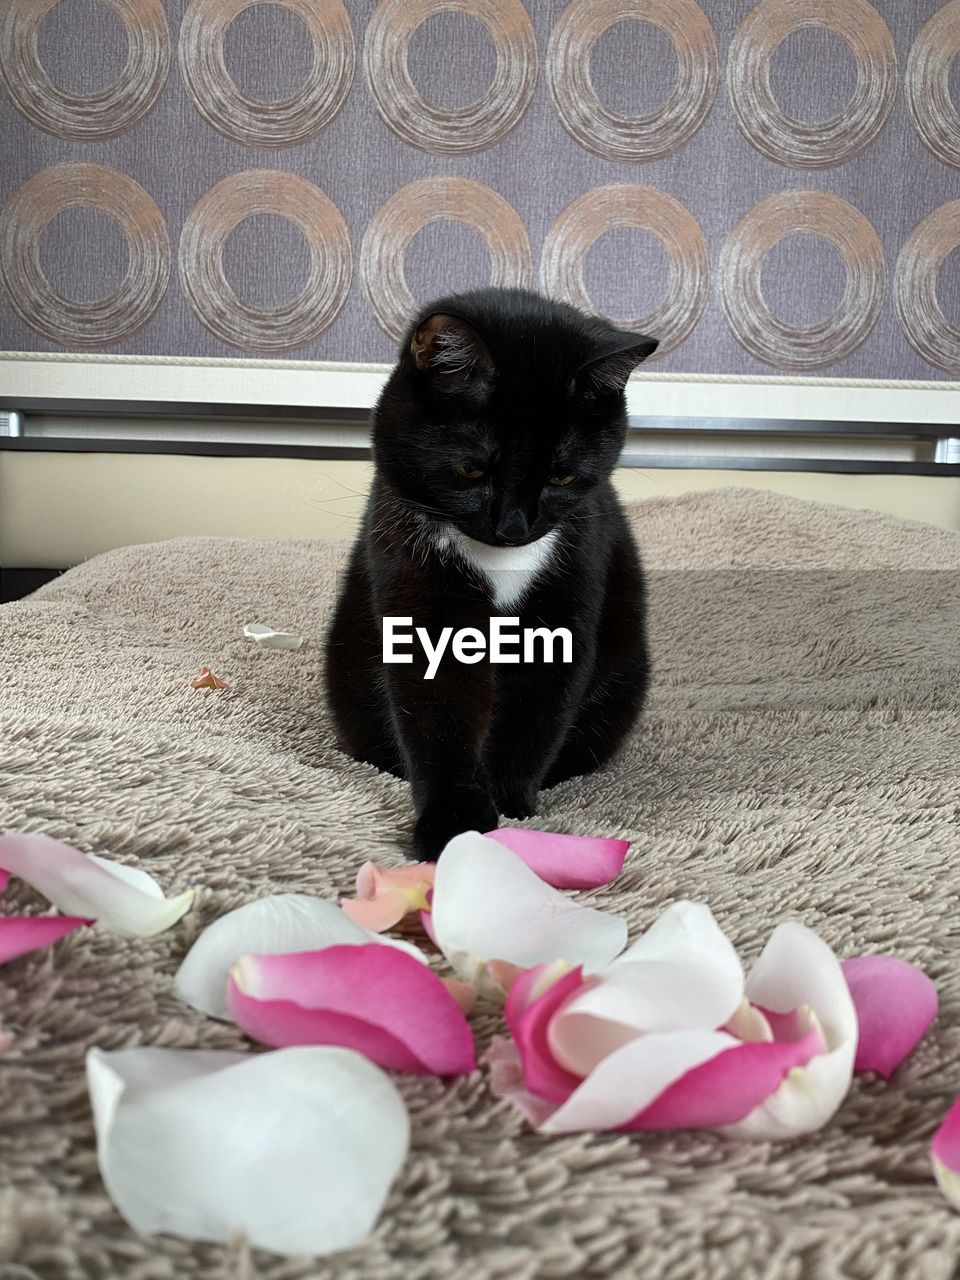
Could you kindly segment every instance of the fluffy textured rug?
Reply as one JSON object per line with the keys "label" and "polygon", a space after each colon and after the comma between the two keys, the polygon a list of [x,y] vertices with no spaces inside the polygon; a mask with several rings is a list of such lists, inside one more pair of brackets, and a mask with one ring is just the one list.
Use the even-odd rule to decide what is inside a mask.
{"label": "fluffy textured rug", "polygon": [[[957,868],[960,863],[960,537],[923,525],[743,490],[640,504],[633,517],[648,568],[656,680],[646,715],[624,755],[605,772],[545,792],[535,826],[628,837],[634,843],[622,878],[594,900],[628,915],[634,934],[676,897],[705,899],[748,959],[780,919],[795,916],[820,931],[840,955],[891,950],[925,967],[941,991],[941,1019],[890,1083],[859,1078],[837,1117],[822,1133],[783,1145],[743,1145],[706,1133],[540,1138],[488,1091],[484,1072],[453,1082],[400,1078],[413,1120],[413,1149],[375,1234],[363,1248],[326,1260],[292,1259],[133,1233],[112,1209],[98,1174],[82,1058],[88,1046],[243,1047],[240,1033],[179,1005],[170,978],[199,930],[225,911],[269,892],[297,890],[338,898],[364,859],[400,860],[412,825],[405,784],[341,757],[332,744],[322,699],[321,644],[345,544],[193,538],[119,549],[86,562],[25,600],[0,608],[0,829],[37,830],[150,870],[169,891],[200,885],[198,904],[178,927],[146,943],[86,930],[0,970],[0,1021],[13,1042],[0,1061],[0,1275],[11,1280],[241,1280],[403,1280],[613,1276],[657,1280],[848,1277],[864,1280],[943,1280],[960,1273],[960,1221],[940,1197],[928,1168],[927,1141],[960,1087],[960,966],[957,962]],[[240,635],[246,621],[303,631],[311,641],[298,653],[260,649]],[[232,684],[229,692],[195,691],[189,684],[205,662]],[[14,880],[7,906],[32,909],[40,900]],[[476,1019],[481,1047],[498,1023],[489,1007]]]}

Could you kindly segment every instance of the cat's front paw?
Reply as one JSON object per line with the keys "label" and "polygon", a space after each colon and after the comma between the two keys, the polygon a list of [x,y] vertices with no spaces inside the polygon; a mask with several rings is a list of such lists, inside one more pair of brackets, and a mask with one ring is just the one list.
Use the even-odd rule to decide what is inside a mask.
{"label": "cat's front paw", "polygon": [[500,814],[510,819],[521,820],[534,815],[537,810],[538,790],[534,785],[515,782],[497,784],[494,789],[495,800]]}
{"label": "cat's front paw", "polygon": [[435,861],[451,838],[463,832],[473,830],[484,832],[497,828],[499,810],[487,791],[478,786],[465,786],[458,788],[449,788],[441,795],[427,802],[415,825],[413,841],[414,853],[421,859]]}

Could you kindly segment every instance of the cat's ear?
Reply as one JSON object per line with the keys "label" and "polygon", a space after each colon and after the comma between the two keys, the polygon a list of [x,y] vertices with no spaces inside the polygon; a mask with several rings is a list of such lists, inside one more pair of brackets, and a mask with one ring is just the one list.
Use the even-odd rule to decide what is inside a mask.
{"label": "cat's ear", "polygon": [[415,330],[410,342],[410,352],[416,368],[432,376],[440,390],[458,391],[469,389],[484,390],[491,380],[493,369],[493,361],[486,343],[471,325],[458,317],[444,313],[435,313],[422,321]]}
{"label": "cat's ear", "polygon": [[600,344],[600,350],[575,372],[575,380],[583,389],[597,393],[622,392],[630,375],[636,367],[656,351],[659,344],[657,340],[642,334],[619,331]]}

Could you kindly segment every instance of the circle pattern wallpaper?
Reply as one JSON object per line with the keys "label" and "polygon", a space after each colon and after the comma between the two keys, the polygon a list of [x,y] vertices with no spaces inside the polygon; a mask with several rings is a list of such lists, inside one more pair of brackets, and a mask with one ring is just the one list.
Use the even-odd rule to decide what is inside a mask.
{"label": "circle pattern wallpaper", "polygon": [[761,0],[735,5],[719,0],[10,0],[0,7],[0,349],[390,362],[417,310],[444,293],[492,284],[534,287],[660,340],[655,367],[671,372],[939,379],[960,378],[960,0]]}

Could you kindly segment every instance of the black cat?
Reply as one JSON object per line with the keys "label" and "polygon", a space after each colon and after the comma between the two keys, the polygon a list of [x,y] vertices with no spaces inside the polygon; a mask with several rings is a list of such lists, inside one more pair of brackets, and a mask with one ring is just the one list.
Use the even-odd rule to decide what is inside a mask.
{"label": "black cat", "polygon": [[[636,548],[611,482],[626,433],[625,383],[632,369],[656,349],[657,342],[527,291],[486,289],[440,300],[422,312],[402,344],[399,361],[376,406],[373,423],[375,476],[363,524],[346,574],[327,643],[327,688],[341,747],[352,756],[410,780],[416,815],[414,851],[435,859],[453,834],[496,827],[499,814],[519,819],[535,813],[539,789],[600,767],[617,749],[641,709],[648,677],[643,580]],[[518,617],[521,627],[567,628],[572,637],[572,662],[534,660],[511,664],[459,661],[448,645],[432,679],[426,679],[428,659],[417,642],[403,649],[411,663],[384,663],[383,617],[408,618],[436,644],[442,628],[475,628],[486,637],[491,615]]]}

